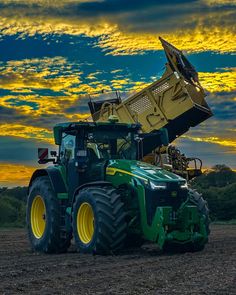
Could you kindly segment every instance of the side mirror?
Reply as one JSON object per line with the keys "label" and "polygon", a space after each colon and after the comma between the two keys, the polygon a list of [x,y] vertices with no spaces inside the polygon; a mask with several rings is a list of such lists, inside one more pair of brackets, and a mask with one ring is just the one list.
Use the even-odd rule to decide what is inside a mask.
{"label": "side mirror", "polygon": [[[49,162],[53,162],[55,164],[57,161],[57,159],[47,157],[49,156],[49,153],[48,148],[38,148],[38,163],[41,164],[45,164]],[[50,154],[51,156],[56,157],[57,157],[57,152],[55,151],[51,151]]]}
{"label": "side mirror", "polygon": [[57,152],[55,151],[51,151],[50,154],[52,157],[57,157]]}

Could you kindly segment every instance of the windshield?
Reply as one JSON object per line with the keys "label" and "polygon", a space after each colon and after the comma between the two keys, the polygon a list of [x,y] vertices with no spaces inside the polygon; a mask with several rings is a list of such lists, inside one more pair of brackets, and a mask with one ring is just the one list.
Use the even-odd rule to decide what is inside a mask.
{"label": "windshield", "polygon": [[88,135],[87,145],[87,149],[91,152],[96,154],[99,159],[125,159],[136,160],[136,144],[134,140],[134,133],[130,132],[109,132],[104,132],[94,133]]}

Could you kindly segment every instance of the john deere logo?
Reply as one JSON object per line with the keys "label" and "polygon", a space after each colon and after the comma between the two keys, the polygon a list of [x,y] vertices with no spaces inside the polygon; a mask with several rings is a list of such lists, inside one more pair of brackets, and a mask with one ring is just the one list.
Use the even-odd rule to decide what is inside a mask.
{"label": "john deere logo", "polygon": [[171,194],[172,197],[176,197],[177,196],[177,192],[176,191],[172,191]]}

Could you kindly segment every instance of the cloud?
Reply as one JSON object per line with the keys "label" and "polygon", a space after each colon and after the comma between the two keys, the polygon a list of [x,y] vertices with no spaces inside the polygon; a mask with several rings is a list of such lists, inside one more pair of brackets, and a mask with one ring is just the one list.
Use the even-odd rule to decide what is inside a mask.
{"label": "cloud", "polygon": [[215,144],[222,146],[229,147],[233,148],[234,152],[236,152],[236,140],[227,138],[213,137],[203,137],[205,136],[199,137],[195,137],[186,135],[182,135],[182,138],[185,138],[195,142],[205,142]]}
{"label": "cloud", "polygon": [[200,2],[204,3],[209,6],[219,6],[221,7],[227,5],[231,6],[235,6],[236,4],[234,0],[233,1],[231,0],[203,0]]}
{"label": "cloud", "polygon": [[231,71],[219,72],[199,72],[199,78],[202,85],[205,88],[210,92],[229,92],[236,91],[236,71],[233,67]]}
{"label": "cloud", "polygon": [[124,55],[143,54],[147,51],[161,50],[162,48],[157,36],[161,36],[169,42],[173,44],[180,49],[189,52],[195,52],[212,51],[224,53],[229,52],[236,52],[235,39],[235,34],[229,29],[224,29],[216,27],[214,28],[204,28],[200,27],[192,30],[180,30],[173,33],[160,32],[155,34],[145,33],[130,33],[119,31],[117,31],[109,35],[103,36],[98,40],[98,46],[104,49],[108,54],[117,55]]}
{"label": "cloud", "polygon": [[122,70],[116,70],[109,75],[111,81],[102,78],[103,72],[99,70],[89,71],[89,73],[84,73],[81,69],[82,65],[78,65],[60,56],[52,58],[45,57],[40,59],[38,58],[18,60],[12,60],[0,63],[0,85],[1,91],[6,91],[6,95],[2,94],[0,100],[1,114],[0,123],[3,124],[10,122],[24,126],[30,126],[34,125],[45,128],[51,127],[58,121],[82,120],[89,117],[87,103],[89,94],[96,97],[102,92],[111,93],[112,90],[132,91],[140,89],[147,84],[142,81],[133,81],[129,75],[127,78],[118,78],[117,73]]}
{"label": "cloud", "polygon": [[196,157],[200,158],[203,162],[203,168],[209,168],[215,165],[216,164],[225,164],[234,169],[236,169],[235,156],[235,149],[234,149],[230,147],[212,143],[201,141],[194,141],[190,139],[181,137],[175,143],[182,153],[184,153],[189,157]]}
{"label": "cloud", "polygon": [[181,49],[191,52],[214,51],[223,53],[228,52],[236,52],[235,37],[236,30],[235,21],[236,13],[234,9],[234,5],[228,1],[191,1],[191,6],[188,1],[174,1],[175,6],[172,1],[137,1],[133,2],[108,0],[110,1],[93,1],[84,3],[73,1],[64,1],[54,8],[54,2],[42,1],[38,3],[35,2],[30,4],[30,1],[24,1],[20,4],[15,1],[8,1],[2,4],[0,14],[1,18],[0,23],[0,27],[2,35],[17,35],[21,38],[28,36],[35,36],[39,34],[46,38],[55,38],[65,34],[73,36],[86,36],[92,38],[97,38],[93,42],[95,46],[102,48],[107,54],[118,55],[123,55],[142,54],[151,50],[158,50],[162,49],[161,45],[157,38],[160,35]]}
{"label": "cloud", "polygon": [[0,163],[0,172],[1,170],[0,177],[0,185],[3,186],[11,187],[18,186],[24,186],[28,185],[30,180],[31,176],[35,169],[35,167],[23,165],[18,165],[10,163]]}
{"label": "cloud", "polygon": [[[79,69],[77,64],[71,63],[64,58],[60,57],[48,58],[46,57],[41,59],[33,59],[15,60],[0,64],[0,86],[1,90],[9,91],[9,94],[1,96],[0,103],[0,107],[5,108],[1,110],[2,115],[0,121],[7,121],[7,114],[15,116],[15,120],[26,121],[25,115],[30,116],[32,120],[37,121],[37,124],[40,124],[41,118],[44,122],[48,115],[52,117],[52,122],[55,122],[54,117],[57,116],[56,120],[60,119],[65,121],[72,120],[79,120],[87,118],[88,114],[81,109],[76,113],[65,113],[66,109],[71,107],[80,100],[85,99],[80,94],[95,94],[103,89],[109,91],[111,90],[110,86],[101,81],[97,81],[86,83],[92,76],[97,80],[97,75],[102,74],[98,70],[84,76],[83,72]],[[81,76],[83,75],[83,82]]]}
{"label": "cloud", "polygon": [[32,126],[28,126],[17,124],[1,124],[0,127],[0,136],[10,136],[23,138],[28,139],[36,139],[40,141],[45,141],[51,143],[49,144],[54,144],[53,135],[51,130],[44,128],[36,127]]}
{"label": "cloud", "polygon": [[[3,63],[0,68],[0,87],[3,89],[12,90],[16,91],[22,88],[26,88],[30,90],[35,89],[42,89],[49,88],[53,91],[63,91],[75,84],[80,84],[79,76],[83,73],[73,68],[73,74],[71,66],[63,57],[59,57],[49,58],[46,57],[41,59],[27,59],[16,61],[9,61],[4,65]],[[59,71],[61,74],[58,76]]]}
{"label": "cloud", "polygon": [[0,136],[0,153],[1,157],[0,158],[0,162],[10,162],[13,164],[18,164],[31,165],[33,166],[37,164],[38,157],[37,155],[37,151],[38,147],[46,148],[50,148],[50,150],[56,150],[57,148],[53,145],[46,141],[40,141],[37,139],[29,139],[28,137],[26,141],[26,139],[22,137],[8,136]]}

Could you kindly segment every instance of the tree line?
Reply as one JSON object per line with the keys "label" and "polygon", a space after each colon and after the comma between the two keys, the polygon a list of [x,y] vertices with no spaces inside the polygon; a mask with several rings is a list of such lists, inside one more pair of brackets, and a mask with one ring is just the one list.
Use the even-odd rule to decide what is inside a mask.
{"label": "tree line", "polygon": [[225,165],[215,165],[211,170],[206,172],[200,176],[196,178],[191,182],[191,186],[203,195],[203,198],[207,200],[210,211],[211,220],[220,220],[225,221],[233,219],[236,219],[236,172],[232,171],[230,168]]}
{"label": "tree line", "polygon": [[[200,176],[194,179],[190,182],[190,186],[202,194],[205,200],[207,200],[210,211],[210,216],[213,221],[217,220],[228,221],[226,220],[236,219],[236,172],[233,171],[228,167],[224,165],[216,165],[211,170],[207,171]],[[17,187],[13,188],[1,187],[0,190],[0,226],[9,227],[21,227],[25,226],[25,218],[27,195],[27,187]]]}

